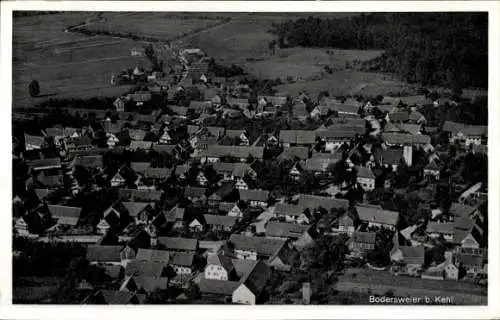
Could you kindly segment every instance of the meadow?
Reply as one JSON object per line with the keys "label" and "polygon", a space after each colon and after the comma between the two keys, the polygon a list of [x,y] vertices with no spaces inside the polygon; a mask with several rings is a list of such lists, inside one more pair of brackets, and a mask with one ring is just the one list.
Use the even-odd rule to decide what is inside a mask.
{"label": "meadow", "polygon": [[[69,26],[76,25],[96,19],[95,14],[66,12],[52,15],[14,18],[13,35],[13,73],[12,78],[13,108],[30,106],[48,97],[55,98],[64,98],[68,97],[81,98],[96,96],[117,96],[129,90],[131,86],[111,86],[110,81],[112,75],[124,69],[139,66],[148,67],[150,62],[143,58],[130,57],[130,48],[143,45],[132,40],[100,36],[86,36],[64,31]],[[31,98],[28,92],[28,83],[34,79],[40,83],[41,91],[41,97]]]}

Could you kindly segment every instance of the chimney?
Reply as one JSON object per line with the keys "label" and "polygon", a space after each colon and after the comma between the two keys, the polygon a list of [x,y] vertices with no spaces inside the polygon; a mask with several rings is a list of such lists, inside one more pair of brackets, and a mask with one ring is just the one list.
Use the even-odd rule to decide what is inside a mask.
{"label": "chimney", "polygon": [[311,292],[311,287],[309,282],[305,282],[302,286],[302,300],[303,304],[307,305],[310,304]]}

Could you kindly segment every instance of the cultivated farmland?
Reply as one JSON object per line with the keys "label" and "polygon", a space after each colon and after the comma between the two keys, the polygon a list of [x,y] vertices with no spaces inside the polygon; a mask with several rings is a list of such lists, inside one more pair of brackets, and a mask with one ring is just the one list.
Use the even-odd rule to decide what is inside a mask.
{"label": "cultivated farmland", "polygon": [[[42,17],[38,16],[14,18],[13,49],[13,108],[30,106],[48,97],[56,98],[69,97],[82,98],[96,96],[117,96],[130,89],[130,86],[111,86],[110,81],[111,75],[124,69],[139,66],[148,67],[149,63],[146,59],[130,57],[130,49],[134,46],[139,46],[143,44],[131,40],[101,36],[85,36],[64,31],[69,26],[90,23],[96,19],[95,14],[79,13],[61,13]],[[40,84],[42,97],[34,98],[30,97],[27,89],[29,82],[35,78]]]}

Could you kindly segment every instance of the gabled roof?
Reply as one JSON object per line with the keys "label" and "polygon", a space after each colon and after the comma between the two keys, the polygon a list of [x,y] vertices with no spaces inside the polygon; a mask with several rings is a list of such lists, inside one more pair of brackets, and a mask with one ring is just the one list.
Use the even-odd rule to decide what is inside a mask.
{"label": "gabled roof", "polygon": [[468,217],[473,214],[476,210],[476,208],[471,206],[466,205],[455,202],[454,201],[451,205],[450,209],[447,211],[452,215],[462,217]]}
{"label": "gabled roof", "polygon": [[127,202],[125,201],[121,203],[124,206],[131,217],[136,217],[143,211],[149,208],[151,209],[154,207],[154,203],[146,202]]}
{"label": "gabled roof", "polygon": [[278,216],[285,216],[285,215],[298,217],[299,216],[304,213],[305,208],[299,205],[290,204],[282,203],[277,203],[275,209],[275,214]]}
{"label": "gabled roof", "polygon": [[178,115],[184,116],[187,115],[189,108],[181,106],[168,106],[172,111]]}
{"label": "gabled roof", "polygon": [[424,264],[425,252],[424,246],[416,246],[418,247],[410,246],[398,246],[398,249],[401,250],[403,257],[404,262],[407,264],[418,264],[422,265]]}
{"label": "gabled roof", "polygon": [[87,248],[86,260],[93,262],[120,262],[121,260],[120,254],[123,246],[108,246],[92,245],[88,245]]}
{"label": "gabled roof", "polygon": [[462,133],[466,135],[478,136],[482,135],[487,134],[488,128],[487,126],[469,125],[461,123],[450,121],[446,121],[443,125],[442,129],[444,132],[448,132],[456,134],[458,133]]}
{"label": "gabled roof", "polygon": [[184,219],[185,209],[186,208],[180,208],[177,206],[176,206],[166,213],[166,217],[168,222],[172,222],[180,220],[182,221]]}
{"label": "gabled roof", "polygon": [[267,224],[266,229],[266,235],[270,237],[290,238],[295,239],[299,238],[311,227],[308,225],[302,225],[293,223],[279,222],[272,221]]}
{"label": "gabled roof", "polygon": [[390,144],[413,144],[411,145],[420,144],[428,144],[432,141],[431,140],[430,136],[425,135],[421,134],[411,135],[413,134],[397,133],[382,133],[382,139],[385,143]]}
{"label": "gabled roof", "polygon": [[231,271],[234,267],[232,260],[228,257],[220,254],[209,254],[207,257],[207,266],[210,265],[216,265],[221,266],[227,271]]}
{"label": "gabled roof", "polygon": [[205,196],[206,192],[207,189],[205,188],[200,187],[186,186],[185,190],[184,191],[184,197],[191,198],[199,198]]}
{"label": "gabled roof", "polygon": [[199,284],[199,288],[201,293],[208,294],[215,294],[227,296],[232,296],[233,292],[239,287],[240,283],[239,281],[214,280],[213,280],[202,277]]}
{"label": "gabled roof", "polygon": [[128,94],[127,97],[128,98],[133,101],[136,102],[146,102],[151,100],[152,96],[152,94],[151,93],[143,92],[135,92],[137,93]]}
{"label": "gabled roof", "polygon": [[244,177],[245,175],[253,170],[249,164],[239,162],[237,163],[230,163],[218,162],[213,164],[213,167],[217,172],[221,173],[230,174],[235,177]]}
{"label": "gabled roof", "polygon": [[349,201],[345,199],[339,199],[330,197],[320,196],[305,194],[300,194],[298,198],[298,205],[305,207],[303,208],[315,209],[321,207],[327,210],[334,208],[342,208],[347,209],[349,205]]}
{"label": "gabled roof", "polygon": [[196,250],[197,246],[197,239],[186,238],[176,237],[158,237],[158,243],[159,243],[163,245],[169,250],[177,250],[192,251]]}
{"label": "gabled roof", "polygon": [[454,232],[454,223],[440,223],[432,221],[429,221],[427,225],[426,232],[429,233],[449,234],[453,234]]}
{"label": "gabled roof", "polygon": [[264,148],[262,147],[233,146],[213,145],[208,145],[207,150],[200,157],[220,157],[229,156],[239,158],[246,158],[250,156],[250,155],[254,158],[258,159],[262,159],[263,157]]}
{"label": "gabled roof", "polygon": [[159,179],[167,179],[171,176],[172,170],[173,169],[165,168],[154,168],[148,167],[144,172],[144,177],[146,178]]}
{"label": "gabled roof", "polygon": [[384,164],[394,165],[398,165],[401,161],[403,158],[403,150],[399,149],[375,149],[373,154],[375,159],[375,161],[379,161],[383,163]]}
{"label": "gabled roof", "polygon": [[148,162],[131,162],[130,165],[131,168],[134,172],[139,173],[143,173],[146,169],[150,167],[150,163]]}
{"label": "gabled roof", "polygon": [[119,191],[119,196],[123,198],[133,199],[134,198],[138,198],[142,200],[156,201],[161,199],[162,191],[143,190],[133,189],[120,188]]}
{"label": "gabled roof", "polygon": [[35,193],[40,201],[41,200],[42,200],[49,195],[52,191],[49,189],[34,189]]}
{"label": "gabled roof", "polygon": [[313,157],[306,160],[304,166],[304,170],[314,172],[326,172],[329,166],[337,162],[338,160],[336,159],[324,157],[314,157],[313,155]]}
{"label": "gabled roof", "polygon": [[115,305],[126,304],[136,304],[134,303],[141,304],[145,299],[145,295],[124,291],[104,290],[100,290],[95,296],[101,296],[105,304]]}
{"label": "gabled roof", "polygon": [[211,225],[220,226],[231,228],[235,225],[238,219],[235,217],[230,216],[226,216],[207,214],[203,214],[204,218],[207,225]]}
{"label": "gabled roof", "polygon": [[265,190],[247,189],[241,189],[240,191],[239,189],[240,200],[249,201],[267,201],[269,198],[269,191]]}
{"label": "gabled roof", "polygon": [[152,148],[153,142],[147,141],[138,141],[132,140],[134,141],[131,141],[129,148],[133,150],[140,149],[148,150]]}
{"label": "gabled roof", "polygon": [[37,136],[31,135],[24,133],[25,144],[28,145],[41,146],[45,144],[45,138],[42,136]]}
{"label": "gabled roof", "polygon": [[227,129],[226,128],[225,135],[226,136],[232,138],[239,138],[241,135],[246,133],[246,130],[242,129],[243,130]]}
{"label": "gabled roof", "polygon": [[396,225],[399,219],[399,212],[395,211],[385,210],[372,207],[360,206],[356,206],[356,210],[360,219],[365,222],[369,222],[380,223],[390,225]]}
{"label": "gabled roof", "polygon": [[59,205],[48,205],[47,208],[52,217],[57,219],[58,224],[64,224],[73,226],[77,224],[80,217],[81,212],[82,208],[78,207],[71,207]]}
{"label": "gabled roof", "polygon": [[240,282],[244,284],[255,296],[259,296],[263,290],[266,284],[269,279],[271,274],[271,270],[267,264],[260,260],[255,265],[255,266],[249,274],[240,279]]}
{"label": "gabled roof", "polygon": [[316,139],[314,131],[304,130],[281,130],[279,134],[279,139],[282,143],[301,144],[314,144]]}
{"label": "gabled roof", "polygon": [[283,152],[278,156],[279,161],[280,160],[288,160],[288,159],[292,160],[295,158],[299,158],[300,160],[304,160],[308,158],[309,156],[309,148],[307,147],[303,147],[297,146],[299,147],[292,147],[284,148]]}
{"label": "gabled roof", "polygon": [[358,167],[357,170],[357,177],[360,178],[370,179],[374,179],[376,178],[372,171],[369,167]]}
{"label": "gabled roof", "polygon": [[176,147],[176,145],[155,144],[154,144],[152,148],[152,150],[153,150],[159,153],[171,154],[175,151]]}
{"label": "gabled roof", "polygon": [[143,289],[146,292],[153,292],[157,290],[164,290],[168,288],[168,283],[169,279],[165,277],[166,278],[161,278],[149,276],[135,276],[131,277],[128,277],[125,281],[130,280],[128,281],[132,280],[136,285],[139,289]]}
{"label": "gabled roof", "polygon": [[147,249],[139,248],[136,255],[135,259],[141,261],[145,261],[158,262],[166,264],[168,264],[169,260],[170,260],[170,256],[168,251],[160,250]]}
{"label": "gabled roof", "polygon": [[234,248],[238,250],[253,251],[257,253],[258,255],[271,256],[277,252],[277,251],[282,249],[285,244],[286,240],[282,239],[271,238],[263,237],[257,237],[247,236],[239,234],[232,234],[229,240],[234,246]]}
{"label": "gabled roof", "polygon": [[171,255],[170,260],[170,264],[173,265],[181,266],[190,267],[192,266],[195,253],[193,252],[171,252],[170,255]]}
{"label": "gabled roof", "polygon": [[165,267],[164,263],[160,262],[156,262],[139,260],[132,260],[126,265],[125,270],[125,276],[148,276],[157,278],[162,276]]}
{"label": "gabled roof", "polygon": [[359,135],[365,133],[365,128],[354,126],[350,127],[346,126],[331,126],[322,130],[318,130],[314,131],[316,136],[323,139],[350,139],[354,138],[357,134]]}
{"label": "gabled roof", "polygon": [[409,120],[409,116],[408,112],[404,111],[396,111],[398,112],[393,112],[388,114],[390,121],[397,122],[405,122]]}
{"label": "gabled roof", "polygon": [[197,111],[201,111],[212,106],[210,102],[202,101],[191,101],[189,105],[188,109],[192,109]]}

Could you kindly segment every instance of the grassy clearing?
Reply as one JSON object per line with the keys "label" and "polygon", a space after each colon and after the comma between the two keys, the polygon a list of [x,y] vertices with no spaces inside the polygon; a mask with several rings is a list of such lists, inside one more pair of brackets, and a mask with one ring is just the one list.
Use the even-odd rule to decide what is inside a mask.
{"label": "grassy clearing", "polygon": [[400,92],[412,93],[416,87],[404,83],[391,76],[378,73],[372,73],[347,70],[335,72],[330,75],[326,75],[323,79],[306,81],[301,81],[294,83],[281,85],[276,87],[277,92],[294,95],[304,91],[308,92],[312,97],[316,97],[321,91],[326,91],[335,96],[342,95],[350,96],[359,94],[365,96],[375,96],[380,94],[385,95],[393,95]]}
{"label": "grassy clearing", "polygon": [[25,106],[46,99],[43,97],[34,99],[29,96],[27,88],[30,81],[34,79],[39,81],[41,88],[41,95],[50,95],[50,98],[61,98],[65,97],[82,98],[94,96],[116,96],[130,89],[130,86],[114,87],[109,86],[111,75],[121,70],[139,65],[147,68],[150,64],[146,59],[131,57],[130,52],[131,47],[143,45],[134,41],[101,36],[90,37],[64,32],[66,27],[95,18],[95,14],[77,13],[64,13],[45,16],[35,16],[18,18],[14,19],[13,62],[13,106]]}
{"label": "grassy clearing", "polygon": [[193,31],[202,28],[207,28],[221,22],[221,20],[215,19],[201,19],[194,16],[176,16],[170,17],[164,13],[143,12],[109,16],[103,15],[104,21],[86,26],[85,29],[92,31],[103,31],[116,32],[124,34],[130,33],[140,37],[151,37],[169,40],[176,37]]}
{"label": "grassy clearing", "polygon": [[273,55],[268,51],[265,56],[261,57],[262,61],[257,61],[249,62],[245,64],[250,73],[263,78],[276,79],[276,78],[285,79],[288,77],[295,79],[308,79],[321,76],[327,66],[335,70],[340,70],[345,68],[347,64],[357,60],[362,61],[373,59],[381,54],[381,51],[369,50],[345,50],[333,49],[311,48],[299,48],[280,49]]}

